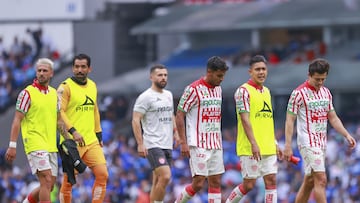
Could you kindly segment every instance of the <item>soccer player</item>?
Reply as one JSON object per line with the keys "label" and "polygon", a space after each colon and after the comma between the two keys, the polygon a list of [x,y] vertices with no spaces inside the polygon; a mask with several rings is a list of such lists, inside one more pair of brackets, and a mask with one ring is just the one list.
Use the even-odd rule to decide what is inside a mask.
{"label": "soccer player", "polygon": [[328,61],[324,59],[319,58],[314,60],[309,64],[308,73],[308,79],[302,84],[292,91],[291,95],[288,102],[285,127],[285,137],[286,135],[284,154],[284,159],[289,160],[293,153],[291,147],[292,137],[294,133],[294,124],[297,119],[297,142],[300,153],[304,161],[304,169],[305,175],[301,186],[297,194],[295,203],[307,202],[312,191],[314,191],[314,198],[317,203],[326,203],[326,189],[327,179],[325,169],[325,153],[327,141],[327,123],[329,121],[333,128],[343,136],[348,141],[350,149],[354,149],[356,145],[356,141],[343,126],[342,121],[338,118],[333,105],[331,92],[323,85],[326,79],[330,68]]}
{"label": "soccer player", "polygon": [[[208,179],[208,201],[214,203],[221,203],[221,177],[224,172],[223,152],[221,128],[221,116],[222,90],[220,85],[223,80],[228,68],[224,60],[217,56],[214,56],[208,59],[206,72],[205,76],[195,81],[186,87],[183,94],[180,99],[176,116],[176,123],[180,139],[182,156],[186,157],[190,157],[190,167],[192,175],[192,183],[186,186],[179,197],[177,197],[176,203],[184,203],[191,199],[205,184],[205,180]],[[185,125],[185,117],[186,119],[186,128]]]}
{"label": "soccer player", "polygon": [[237,203],[250,191],[256,186],[256,180],[262,176],[265,184],[265,198],[264,202],[273,203],[277,202],[276,180],[277,168],[277,154],[281,155],[281,151],[278,150],[275,138],[274,128],[273,111],[271,100],[271,95],[269,89],[264,85],[268,72],[266,59],[261,55],[254,55],[249,62],[249,71],[250,79],[236,90],[234,97],[236,105],[236,111],[238,123],[237,144],[236,146],[237,154],[240,158],[242,171],[243,182],[233,189],[225,203]]}
{"label": "soccer player", "polygon": [[153,172],[152,188],[150,194],[150,203],[163,203],[163,200],[166,193],[166,188],[171,178],[171,173],[170,166],[172,159],[173,139],[177,140],[178,138],[174,116],[174,109],[173,96],[171,92],[165,89],[167,84],[168,72],[166,67],[160,64],[151,67],[150,72],[151,87],[138,96],[135,103],[133,111],[132,124],[134,135],[138,145],[137,149],[139,156],[147,158],[152,168]]}
{"label": "soccer player", "polygon": [[23,202],[26,203],[50,203],[50,194],[56,180],[58,169],[56,134],[57,125],[62,132],[66,137],[66,131],[61,120],[57,93],[55,89],[49,85],[50,80],[53,76],[53,63],[50,59],[44,58],[39,58],[35,64],[36,72],[36,78],[31,85],[29,85],[19,93],[16,104],[16,110],[12,124],[10,138],[10,142],[5,157],[7,161],[12,162],[16,157],[16,149],[18,136],[21,131],[25,151],[32,173],[36,175],[41,185],[34,189]]}
{"label": "soccer player", "polygon": [[[88,77],[88,74],[92,71],[91,62],[91,58],[85,54],[80,54],[73,57],[72,67],[73,75],[71,78],[67,78],[58,88],[58,93],[61,99],[61,115],[66,125],[67,131],[72,135],[72,139],[78,144],[78,150],[81,158],[91,170],[95,177],[94,184],[92,190],[92,203],[100,203],[104,202],[106,191],[106,187],[108,176],[105,157],[102,148],[103,144],[102,139],[102,130],[100,124],[100,117],[97,102],[97,88],[95,82]],[[63,179],[60,191],[60,203],[71,203],[72,195],[72,184],[68,182],[68,175],[64,173]]]}

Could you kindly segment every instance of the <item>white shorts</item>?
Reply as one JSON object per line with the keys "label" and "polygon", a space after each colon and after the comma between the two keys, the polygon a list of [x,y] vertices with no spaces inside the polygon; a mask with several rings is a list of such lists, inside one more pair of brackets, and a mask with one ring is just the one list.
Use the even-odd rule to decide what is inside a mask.
{"label": "white shorts", "polygon": [[190,149],[190,159],[189,159],[192,176],[199,175],[208,177],[209,176],[221,174],[225,172],[223,157],[223,150],[221,149],[205,149],[191,146]]}
{"label": "white shorts", "polygon": [[304,161],[304,171],[305,175],[310,175],[312,171],[317,172],[325,172],[325,150],[323,149],[306,147],[302,147],[301,149],[300,147],[300,153]]}
{"label": "white shorts", "polygon": [[256,161],[253,157],[254,156],[240,156],[241,167],[241,171],[243,178],[252,179],[256,179],[263,176],[271,174],[277,174],[278,166],[277,160],[277,156],[275,155],[264,155],[266,156],[262,156],[260,161]]}
{"label": "white shorts", "polygon": [[57,153],[55,152],[50,153],[46,151],[34,151],[27,154],[27,158],[29,162],[30,167],[32,172],[32,174],[36,174],[38,171],[51,170],[52,176],[57,176],[58,172],[58,162]]}

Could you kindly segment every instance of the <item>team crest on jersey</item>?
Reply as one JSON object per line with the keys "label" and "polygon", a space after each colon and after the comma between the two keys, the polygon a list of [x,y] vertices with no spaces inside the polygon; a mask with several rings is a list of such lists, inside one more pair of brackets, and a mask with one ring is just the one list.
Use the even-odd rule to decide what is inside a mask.
{"label": "team crest on jersey", "polygon": [[62,96],[64,92],[64,88],[62,86],[58,88],[57,93],[60,98]]}
{"label": "team crest on jersey", "polygon": [[205,168],[205,164],[203,163],[198,163],[198,167],[201,171],[202,170]]}
{"label": "team crest on jersey", "polygon": [[161,157],[160,157],[158,161],[159,161],[160,164],[165,164],[165,158]]}
{"label": "team crest on jersey", "polygon": [[46,160],[40,160],[38,164],[41,166],[44,166],[46,164]]}

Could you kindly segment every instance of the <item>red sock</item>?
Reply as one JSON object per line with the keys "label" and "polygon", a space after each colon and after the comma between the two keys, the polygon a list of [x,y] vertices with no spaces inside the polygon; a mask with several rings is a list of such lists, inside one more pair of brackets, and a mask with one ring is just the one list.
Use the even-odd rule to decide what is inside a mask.
{"label": "red sock", "polygon": [[196,192],[195,191],[192,187],[192,185],[190,184],[188,185],[187,185],[185,189],[187,193],[191,196],[194,196]]}
{"label": "red sock", "polygon": [[217,188],[209,187],[208,192],[211,193],[221,193],[221,188]]}
{"label": "red sock", "polygon": [[248,194],[247,193],[243,187],[243,184],[241,184],[237,187],[239,187],[240,192],[244,195]]}
{"label": "red sock", "polygon": [[37,203],[36,199],[32,196],[32,193],[28,193],[30,194],[27,196],[28,201],[31,203]]}

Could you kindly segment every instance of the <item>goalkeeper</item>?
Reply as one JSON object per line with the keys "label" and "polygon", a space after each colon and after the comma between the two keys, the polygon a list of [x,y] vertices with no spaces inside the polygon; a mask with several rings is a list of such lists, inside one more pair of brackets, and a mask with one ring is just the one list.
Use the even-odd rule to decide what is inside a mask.
{"label": "goalkeeper", "polygon": [[[61,116],[65,123],[68,131],[73,137],[74,141],[76,142],[80,157],[91,170],[95,177],[94,184],[92,190],[92,203],[100,203],[104,202],[106,191],[106,187],[108,176],[105,157],[102,148],[103,144],[101,131],[99,110],[97,104],[97,88],[95,82],[94,82],[86,76],[92,71],[90,56],[84,54],[80,54],[75,56],[72,63],[73,76],[67,79],[59,86],[57,91],[61,101]],[[71,203],[72,195],[72,184],[68,182],[68,175],[65,171],[60,191],[60,196],[59,198],[61,203]]]}

